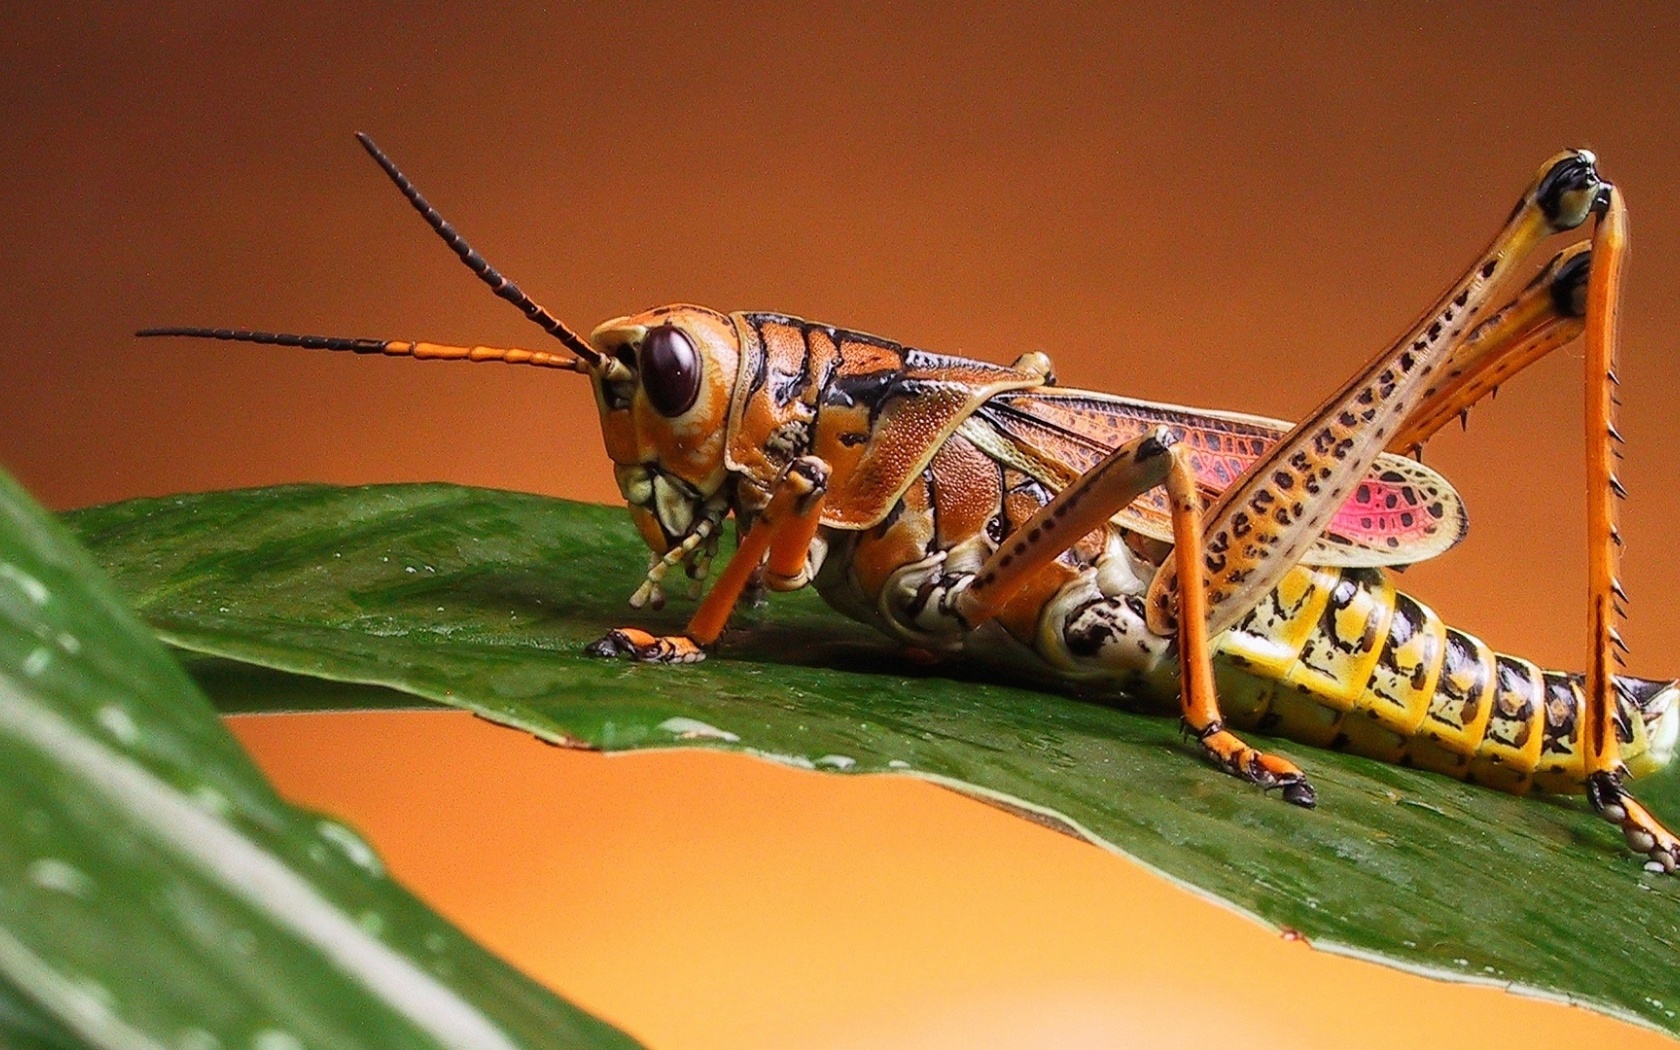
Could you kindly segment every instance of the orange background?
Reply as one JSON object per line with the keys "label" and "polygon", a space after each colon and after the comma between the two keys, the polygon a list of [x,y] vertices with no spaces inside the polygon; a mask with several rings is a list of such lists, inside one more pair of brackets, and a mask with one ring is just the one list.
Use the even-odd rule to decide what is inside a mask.
{"label": "orange background", "polygon": [[[184,323],[543,346],[540,334],[478,285],[428,233],[349,137],[370,131],[481,251],[574,326],[670,300],[781,310],[997,361],[1046,348],[1066,384],[1285,416],[1300,413],[1405,324],[1466,264],[1540,162],[1562,146],[1591,146],[1631,201],[1635,242],[1623,364],[1629,638],[1635,672],[1674,673],[1680,626],[1667,609],[1680,437],[1671,420],[1680,369],[1680,82],[1671,75],[1680,15],[1670,3],[1459,11],[1441,5],[1277,10],[970,6],[560,5],[504,13],[449,4],[404,6],[183,4],[0,12],[0,203],[7,263],[0,289],[0,461],[53,507],[184,490],[275,482],[443,479],[609,501],[615,497],[583,386],[569,375],[129,339],[139,325]],[[713,755],[603,760],[543,751],[554,792],[593,800],[566,829],[594,882],[568,884],[565,906],[623,916],[613,887],[670,871],[674,883],[634,882],[648,909],[702,874],[669,859],[712,848],[804,874],[812,894],[758,899],[751,877],[709,927],[601,924],[598,939],[567,942],[579,970],[543,969],[563,990],[665,1046],[776,1044],[775,1035],[708,1028],[705,1017],[791,1016],[786,1033],[877,1018],[992,1017],[1013,994],[1027,1017],[1080,1013],[1044,1004],[1076,1000],[1124,1011],[1141,987],[1108,971],[1011,983],[1011,967],[1084,956],[1068,945],[1027,947],[989,921],[1004,906],[1051,900],[1095,961],[1162,951],[1154,940],[1122,941],[1094,915],[1123,901],[1113,858],[1066,843],[1065,881],[1033,864],[1061,844],[921,785],[807,778]],[[1578,666],[1584,633],[1579,350],[1539,365],[1428,454],[1468,498],[1475,529],[1462,548],[1405,576],[1406,587],[1499,646],[1560,666]],[[785,965],[780,982],[732,969],[716,931],[751,926],[811,959],[855,947],[856,912],[800,905],[871,885],[878,851],[920,876],[867,901],[881,931],[950,905],[970,916],[923,957],[874,941],[837,973]],[[1327,975],[1285,984],[1239,955],[1192,1005],[1168,1005],[1169,984],[1150,987],[1144,1013],[1192,1017],[1258,983],[1308,1016],[1367,993]],[[437,780],[415,750],[386,747],[337,808]],[[308,720],[246,732],[275,764],[337,738]],[[471,904],[522,926],[528,904],[486,890]],[[420,807],[405,830],[353,810],[397,856]],[[954,874],[998,871],[995,896]],[[998,964],[987,979],[950,977],[981,958]],[[680,812],[679,832],[645,813],[663,804]],[[284,781],[313,799],[329,776]],[[625,948],[634,933],[668,968]],[[1160,936],[1197,924],[1194,908]]]}

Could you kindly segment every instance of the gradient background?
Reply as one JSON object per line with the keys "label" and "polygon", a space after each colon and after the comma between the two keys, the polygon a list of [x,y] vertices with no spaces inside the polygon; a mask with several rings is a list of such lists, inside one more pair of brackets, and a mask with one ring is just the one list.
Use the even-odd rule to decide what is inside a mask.
{"label": "gradient background", "polygon": [[[430,235],[349,137],[368,130],[485,255],[574,327],[669,300],[789,312],[1002,362],[1029,348],[1049,350],[1065,384],[1283,416],[1299,414],[1396,333],[1469,261],[1540,162],[1562,146],[1591,146],[1630,199],[1636,248],[1625,308],[1625,565],[1634,671],[1674,674],[1680,629],[1667,607],[1680,439],[1670,421],[1680,369],[1680,82],[1671,73],[1680,20],[1674,4],[1301,7],[1006,10],[987,6],[547,5],[497,16],[457,5],[201,3],[0,11],[0,252],[0,461],[52,507],[187,490],[293,481],[449,480],[599,500],[615,499],[584,385],[566,374],[129,339],[136,326],[183,323],[543,347],[540,334],[483,289]],[[1122,862],[915,783],[814,778],[717,755],[597,758],[556,753],[502,731],[453,746],[426,737],[442,714],[346,725],[306,719],[240,727],[290,792],[360,821],[424,894],[566,993],[661,1046],[984,1044],[1131,1038],[1198,1045],[1192,1021],[1224,1006],[1301,1045],[1344,1045],[1366,1017],[1430,1014],[1423,982],[1317,956],[1134,875]],[[1475,530],[1461,549],[1407,574],[1406,587],[1498,646],[1560,666],[1578,666],[1584,632],[1579,349],[1540,364],[1429,451],[1470,502]],[[1429,1046],[1509,1022],[1562,1035],[1582,1014],[1454,988],[1474,1018],[1410,1033]],[[518,766],[531,753],[540,779],[496,790],[537,793],[536,832],[516,830],[511,814],[531,798],[494,794],[479,777]],[[524,832],[574,850],[571,864],[521,860]],[[494,880],[535,872],[549,892],[525,896]],[[513,844],[487,864],[472,835]],[[542,899],[575,922],[534,918]]]}

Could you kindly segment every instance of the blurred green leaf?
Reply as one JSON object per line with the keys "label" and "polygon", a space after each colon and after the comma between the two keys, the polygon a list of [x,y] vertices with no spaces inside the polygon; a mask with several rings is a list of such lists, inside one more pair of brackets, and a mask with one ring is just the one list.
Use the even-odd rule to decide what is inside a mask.
{"label": "blurred green leaf", "polygon": [[560,1000],[468,940],[386,876],[377,855],[350,828],[282,802],[226,730],[199,690],[129,610],[82,550],[8,478],[0,474],[0,837],[0,1044],[10,1047],[385,1047],[629,1047],[634,1042]]}
{"label": "blurred green leaf", "polygon": [[0,1044],[11,1050],[84,1050],[88,1046],[65,1028],[58,1020],[45,1012],[4,980],[0,978]]}
{"label": "blurred green leaf", "polygon": [[[1265,744],[1310,770],[1321,802],[1314,812],[1283,804],[1210,768],[1180,736],[1176,722],[952,666],[933,670],[908,662],[875,634],[828,611],[810,594],[775,596],[703,664],[678,668],[585,658],[581,648],[613,625],[678,630],[688,610],[636,614],[624,606],[647,558],[620,511],[501,492],[426,485],[347,489],[307,486],[141,501],[78,512],[70,521],[165,640],[185,649],[322,679],[382,686],[468,709],[554,741],[604,749],[691,746],[736,750],[819,770],[923,776],[1122,853],[1276,926],[1292,928],[1326,947],[1453,979],[1511,985],[1561,996],[1680,1035],[1680,879],[1650,874],[1577,799],[1517,799],[1439,777],[1277,741]],[[1641,782],[1641,796],[1680,818],[1680,777]],[[379,694],[362,691],[350,703],[376,702]]]}

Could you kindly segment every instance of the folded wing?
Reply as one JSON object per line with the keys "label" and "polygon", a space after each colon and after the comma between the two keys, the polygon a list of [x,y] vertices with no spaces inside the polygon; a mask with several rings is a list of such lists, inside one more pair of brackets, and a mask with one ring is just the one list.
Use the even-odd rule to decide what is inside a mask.
{"label": "folded wing", "polygon": [[[1112,449],[1163,424],[1190,450],[1191,463],[1209,500],[1227,487],[1292,426],[1284,421],[1237,413],[1187,408],[1070,389],[1041,387],[998,393],[982,403],[962,429],[995,456],[1031,473],[1047,486],[1057,490],[1101,460]],[[1357,487],[1304,559],[1307,564],[1342,567],[1404,565],[1434,557],[1457,543],[1467,532],[1468,520],[1461,498],[1440,474],[1409,458],[1385,454]],[[1155,489],[1114,517],[1120,525],[1164,542],[1172,539],[1165,493]]]}

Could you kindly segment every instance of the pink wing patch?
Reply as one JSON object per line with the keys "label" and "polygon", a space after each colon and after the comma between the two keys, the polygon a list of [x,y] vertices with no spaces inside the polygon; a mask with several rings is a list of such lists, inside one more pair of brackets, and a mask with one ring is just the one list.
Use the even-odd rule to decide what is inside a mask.
{"label": "pink wing patch", "polygon": [[[1291,427],[1287,422],[1260,417],[1137,401],[1089,392],[1057,388],[1041,388],[998,395],[976,413],[1017,444],[1078,473],[1091,468],[1110,450],[1164,423],[1188,446],[1190,461],[1209,503],[1231,485]],[[1349,567],[1409,564],[1438,555],[1458,542],[1469,529],[1461,499],[1442,475],[1416,461],[1384,453],[1302,558],[1309,565]],[[1114,516],[1121,525],[1164,542],[1172,540],[1166,493],[1156,487]],[[1058,479],[1040,478],[1050,485]]]}
{"label": "pink wing patch", "polygon": [[[1458,495],[1438,473],[1413,460],[1385,453],[1330,521],[1324,533],[1304,557],[1306,564],[1348,566],[1407,564],[1432,557],[1455,545],[1468,530],[1467,517]],[[1194,450],[1190,462],[1210,496],[1230,486],[1276,439],[1272,436],[1223,434],[1210,440],[1206,432],[1188,431],[1186,437]],[[1161,512],[1166,510],[1164,496],[1157,503]]]}
{"label": "pink wing patch", "polygon": [[1436,493],[1425,490],[1417,481],[1380,465],[1363,481],[1333,518],[1328,530],[1365,546],[1398,549],[1427,541],[1449,525],[1446,502]]}
{"label": "pink wing patch", "polygon": [[[1455,545],[1467,532],[1468,520],[1459,496],[1438,473],[1413,460],[1385,453],[1337,512],[1303,560],[1314,565],[1359,566],[1407,564],[1432,557]],[[1211,440],[1192,430],[1186,437],[1196,451],[1191,454],[1192,467],[1210,496],[1226,489],[1259,457],[1275,438],[1255,435],[1237,438],[1227,433]],[[1166,511],[1164,495],[1155,501],[1161,513]]]}

